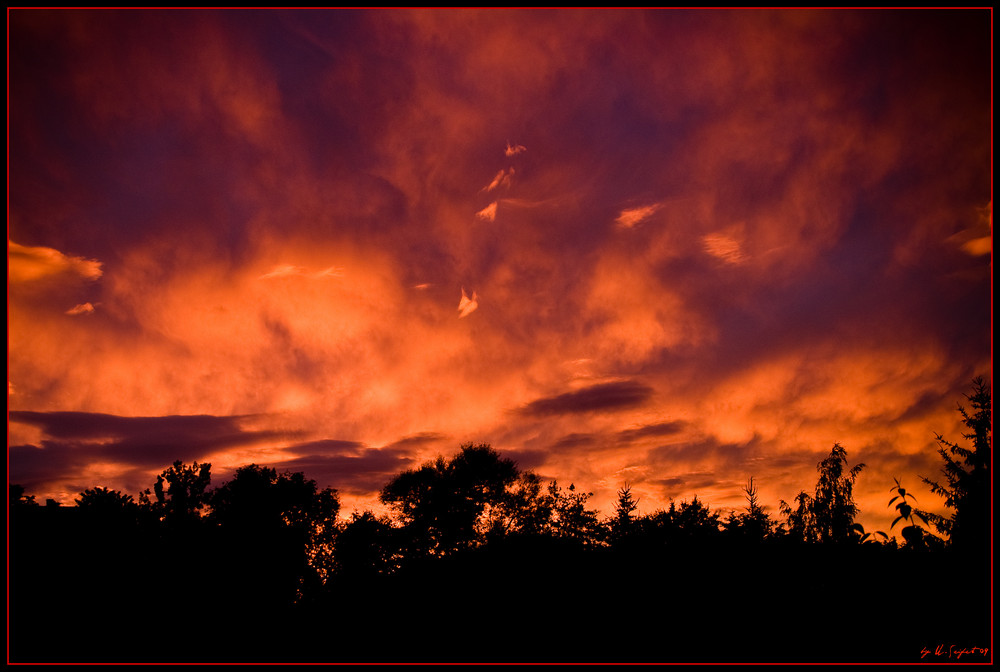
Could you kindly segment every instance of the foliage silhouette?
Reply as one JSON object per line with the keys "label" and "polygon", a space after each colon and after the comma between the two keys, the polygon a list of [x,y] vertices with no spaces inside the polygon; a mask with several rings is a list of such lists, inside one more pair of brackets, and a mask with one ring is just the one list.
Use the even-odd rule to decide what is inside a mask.
{"label": "foliage silhouette", "polygon": [[19,510],[23,507],[33,507],[38,506],[34,495],[27,495],[24,486],[17,484],[9,484],[8,488],[9,496],[9,511]]}
{"label": "foliage silhouette", "polygon": [[830,455],[818,465],[820,475],[813,500],[813,514],[819,542],[843,542],[853,540],[852,527],[859,510],[853,500],[853,486],[858,476],[866,465],[858,464],[845,472],[847,464],[846,451],[840,444],[835,444]]}
{"label": "foliage silhouette", "polygon": [[483,531],[490,529],[488,520],[494,510],[502,510],[509,501],[507,489],[517,482],[518,472],[513,461],[503,458],[487,444],[466,444],[454,458],[446,462],[443,457],[416,470],[408,470],[398,475],[382,489],[379,500],[395,509],[404,521],[409,550],[415,556],[432,555],[441,556],[471,547],[482,541]]}
{"label": "foliage silhouette", "polygon": [[150,509],[166,524],[172,526],[186,526],[200,518],[202,510],[207,502],[207,490],[211,481],[210,464],[194,462],[190,467],[178,460],[169,468],[165,470],[159,475],[153,488],[154,500],[150,498],[149,489],[140,494],[140,503],[146,508]]}
{"label": "foliage silhouette", "polygon": [[940,533],[949,535],[951,544],[955,547],[981,553],[987,550],[992,528],[992,512],[990,466],[992,443],[992,407],[991,390],[984,378],[977,377],[972,380],[972,393],[965,396],[971,405],[971,413],[959,404],[958,409],[970,433],[962,433],[965,439],[972,441],[971,450],[949,441],[939,434],[935,437],[940,446],[938,451],[944,463],[942,470],[945,480],[945,484],[922,477],[923,482],[930,486],[933,493],[944,496],[946,507],[954,510],[950,518],[925,512],[919,512],[933,523]]}
{"label": "foliage silhouette", "polygon": [[612,517],[608,521],[611,543],[615,545],[626,544],[631,537],[635,534],[639,526],[638,520],[634,515],[638,507],[638,500],[633,497],[630,486],[626,483],[617,493],[617,499]]}
{"label": "foliage silhouette", "polygon": [[[209,491],[207,465],[176,463],[158,477],[155,503],[101,487],[84,490],[73,507],[38,507],[22,488],[10,485],[11,533],[10,649],[14,660],[36,662],[623,662],[892,662],[916,660],[922,648],[942,639],[970,646],[988,642],[990,614],[987,591],[934,590],[932,579],[955,569],[954,557],[931,544],[921,553],[902,553],[895,544],[839,543],[867,538],[856,522],[852,487],[862,465],[850,469],[839,445],[820,464],[815,497],[801,492],[797,511],[786,506],[790,532],[824,544],[782,544],[750,478],[745,487],[746,509],[725,521],[697,497],[642,516],[628,484],[619,489],[616,515],[602,522],[587,506],[591,495],[523,471],[485,444],[466,445],[455,455],[397,475],[381,490],[392,516],[365,511],[338,523],[339,499],[333,488],[320,489],[303,475],[252,464],[238,469],[230,481]],[[907,587],[892,598],[901,613],[925,613],[927,624],[919,630],[839,598],[846,586],[860,594],[873,594],[895,583]],[[756,617],[724,631],[704,626],[745,593],[758,595]],[[622,601],[632,595],[659,606],[644,618],[622,618]],[[850,646],[830,647],[830,636],[850,618],[854,626]],[[912,495],[897,483],[898,513],[913,526]],[[122,606],[146,601],[142,618],[122,619]],[[45,616],[81,611],[87,615],[68,626]],[[780,641],[773,637],[773,623],[783,623]],[[117,635],[112,646],[106,637],[110,627]],[[837,511],[820,513],[818,501]],[[212,636],[192,637],[198,627]]]}
{"label": "foliage silhouette", "polygon": [[747,501],[746,510],[739,514],[732,512],[724,524],[727,533],[748,542],[759,544],[771,537],[775,525],[760,503],[757,494],[757,489],[751,476],[743,490]]}
{"label": "foliage silhouette", "polygon": [[542,529],[543,533],[554,538],[578,544],[586,548],[591,548],[602,545],[605,539],[605,527],[600,523],[597,510],[587,509],[587,503],[594,493],[578,491],[572,482],[565,491],[554,479],[548,486],[548,499],[551,503],[548,517],[544,522]]}
{"label": "foliage silhouette", "polygon": [[336,539],[336,551],[333,557],[332,574],[339,579],[354,582],[368,580],[378,576],[385,576],[397,570],[400,557],[398,533],[389,520],[376,516],[372,511],[365,511],[361,513],[354,512],[349,522],[345,524]]}
{"label": "foliage silhouette", "polygon": [[798,506],[794,509],[782,499],[780,503],[780,510],[785,517],[789,536],[801,542],[842,543],[860,541],[854,521],[859,512],[853,498],[853,487],[860,472],[865,468],[865,464],[858,464],[847,470],[846,450],[838,443],[834,445],[829,455],[816,466],[820,474],[813,497],[801,491],[794,500]]}
{"label": "foliage silhouette", "polygon": [[891,506],[895,502],[899,500],[895,508],[899,514],[891,523],[890,530],[901,521],[905,521],[909,524],[900,530],[905,542],[905,547],[912,549],[924,549],[927,545],[927,532],[915,522],[914,517],[918,518],[928,525],[928,520],[925,514],[915,509],[907,502],[907,497],[916,500],[914,495],[903,488],[898,478],[894,478],[895,486],[889,490],[897,493],[890,500],[887,506]]}
{"label": "foliage silhouette", "polygon": [[253,464],[237,468],[233,479],[211,492],[208,501],[212,510],[207,519],[220,527],[227,545],[235,551],[234,566],[239,567],[246,581],[255,576],[270,577],[273,581],[267,592],[280,601],[295,599],[306,584],[320,584],[332,567],[332,557],[339,502],[336,491],[329,489],[319,491],[316,483],[299,472],[278,474],[274,469]]}

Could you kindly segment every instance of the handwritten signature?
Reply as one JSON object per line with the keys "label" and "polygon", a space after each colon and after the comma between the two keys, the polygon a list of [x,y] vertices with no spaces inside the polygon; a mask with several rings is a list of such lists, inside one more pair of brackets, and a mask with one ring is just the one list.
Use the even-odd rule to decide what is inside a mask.
{"label": "handwritten signature", "polygon": [[969,648],[952,645],[946,646],[942,644],[936,646],[932,651],[923,646],[921,650],[921,660],[931,654],[937,657],[941,657],[946,656],[950,659],[961,660],[962,657],[968,655],[973,656],[977,655],[986,656],[989,649],[982,647],[973,647]]}

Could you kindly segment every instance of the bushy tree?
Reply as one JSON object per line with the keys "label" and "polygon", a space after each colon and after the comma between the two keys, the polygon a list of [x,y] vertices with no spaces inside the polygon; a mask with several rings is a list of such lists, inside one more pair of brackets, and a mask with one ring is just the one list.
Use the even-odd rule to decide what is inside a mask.
{"label": "bushy tree", "polygon": [[587,509],[587,503],[594,493],[578,491],[573,483],[565,490],[554,480],[548,485],[548,495],[551,501],[550,515],[543,529],[545,533],[556,538],[573,540],[586,547],[600,545],[604,540],[604,526],[600,523],[597,510]]}
{"label": "bushy tree", "polygon": [[847,470],[846,450],[839,444],[835,444],[830,455],[818,465],[820,476],[817,483],[812,505],[814,518],[819,541],[840,543],[852,540],[854,536],[852,527],[859,510],[853,499],[853,487],[860,472],[865,468],[865,464],[858,464]]}
{"label": "bushy tree", "polygon": [[251,464],[237,469],[232,479],[212,492],[208,500],[211,508],[209,520],[218,525],[228,540],[251,550],[260,559],[268,559],[272,565],[282,564],[281,570],[292,581],[300,582],[321,581],[331,561],[340,503],[336,491],[331,489],[319,490],[315,481],[307,478],[300,472],[278,474],[273,468]]}
{"label": "bushy tree", "polygon": [[172,466],[159,474],[153,489],[155,500],[150,497],[150,490],[145,490],[140,496],[140,503],[155,514],[161,521],[170,526],[184,526],[200,518],[202,510],[207,502],[207,491],[211,481],[211,464],[195,462],[188,466],[178,459]]}
{"label": "bushy tree", "polygon": [[820,474],[813,497],[802,491],[795,497],[796,506],[795,510],[782,499],[779,509],[786,518],[787,533],[793,538],[803,542],[843,543],[859,540],[854,522],[859,510],[853,499],[853,488],[859,474],[866,466],[860,463],[847,470],[847,452],[840,444],[835,444],[829,456],[816,465]]}
{"label": "bushy tree", "polygon": [[38,505],[34,495],[27,495],[24,486],[18,484],[9,484],[9,511],[16,511],[20,510],[24,507],[37,507]]}
{"label": "bushy tree", "polygon": [[337,537],[336,548],[331,568],[334,576],[347,581],[363,580],[391,573],[396,570],[399,562],[398,533],[389,520],[378,516],[369,510],[361,513],[354,512],[350,521],[345,524]]}
{"label": "bushy tree", "polygon": [[714,512],[696,496],[690,502],[683,500],[679,506],[672,500],[666,510],[662,509],[637,519],[636,523],[638,530],[633,534],[634,542],[646,546],[680,546],[692,548],[712,544],[721,536],[720,512]]}
{"label": "bushy tree", "polygon": [[137,525],[141,520],[141,508],[131,495],[103,487],[96,487],[82,491],[79,497],[75,499],[76,506],[85,512],[92,521],[108,525]]}
{"label": "bushy tree", "polygon": [[417,554],[446,555],[482,542],[483,522],[480,517],[489,511],[503,508],[510,487],[518,480],[518,469],[513,461],[502,457],[487,444],[466,444],[452,460],[446,461],[442,457],[415,470],[408,470],[398,475],[381,490],[380,500],[394,509],[401,518],[409,537],[412,552]]}
{"label": "bushy tree", "polygon": [[817,538],[816,527],[813,512],[813,498],[804,491],[800,491],[793,500],[796,505],[794,509],[785,500],[780,500],[779,509],[785,518],[786,534],[794,540],[807,543],[815,542]]}

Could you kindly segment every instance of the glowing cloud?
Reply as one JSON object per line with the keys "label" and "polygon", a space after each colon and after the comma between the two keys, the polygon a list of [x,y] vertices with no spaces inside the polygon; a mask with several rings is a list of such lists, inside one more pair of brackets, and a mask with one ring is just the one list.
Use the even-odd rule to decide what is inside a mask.
{"label": "glowing cloud", "polygon": [[78,315],[89,314],[95,312],[95,306],[89,302],[85,302],[87,303],[79,304],[68,310],[66,312],[67,315]]}
{"label": "glowing cloud", "polygon": [[498,205],[498,202],[495,201],[482,210],[476,213],[477,218],[487,221],[495,221],[496,213]]}
{"label": "glowing cloud", "polygon": [[615,220],[618,226],[626,229],[634,227],[646,219],[661,208],[661,204],[654,204],[648,206],[637,208],[623,210]]}
{"label": "glowing cloud", "polygon": [[344,269],[340,267],[332,266],[317,272],[309,272],[305,267],[290,265],[279,265],[267,273],[259,276],[259,279],[265,279],[289,277],[295,276],[319,279],[329,277],[344,277]]}
{"label": "glowing cloud", "polygon": [[305,270],[303,267],[290,265],[281,265],[260,276],[260,279],[265,279],[287,277],[305,275]]}
{"label": "glowing cloud", "polygon": [[463,287],[462,289],[462,296],[458,308],[459,314],[459,318],[463,318],[475,311],[478,307],[478,300],[477,295],[474,291],[471,298],[467,296]]}
{"label": "glowing cloud", "polygon": [[489,192],[501,186],[507,187],[511,186],[513,177],[515,173],[515,169],[512,167],[507,170],[500,170],[489,185],[485,186],[483,191]]}
{"label": "glowing cloud", "polygon": [[992,237],[981,237],[965,242],[960,248],[971,256],[984,256],[990,254],[992,251]]}
{"label": "glowing cloud", "polygon": [[13,283],[32,281],[63,274],[75,275],[87,280],[96,280],[102,276],[101,262],[69,256],[49,247],[29,247],[20,245],[9,240],[8,245],[9,280]]}
{"label": "glowing cloud", "polygon": [[516,145],[512,146],[508,141],[505,152],[506,156],[510,157],[526,151],[526,147],[522,145]]}
{"label": "glowing cloud", "polygon": [[709,234],[702,238],[705,250],[710,254],[730,264],[738,264],[744,260],[744,256],[740,242],[729,236],[722,234]]}

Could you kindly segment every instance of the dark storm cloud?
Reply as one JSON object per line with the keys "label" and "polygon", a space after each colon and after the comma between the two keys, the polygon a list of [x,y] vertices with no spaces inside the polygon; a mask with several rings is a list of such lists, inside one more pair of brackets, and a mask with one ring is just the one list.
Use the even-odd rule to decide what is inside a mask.
{"label": "dark storm cloud", "polygon": [[555,451],[591,446],[596,442],[597,438],[596,434],[582,433],[572,433],[561,438],[551,445],[551,449]]}
{"label": "dark storm cloud", "polygon": [[207,461],[213,453],[229,448],[287,438],[289,433],[263,430],[248,431],[241,428],[241,422],[252,416],[191,416],[127,417],[95,413],[10,411],[9,416],[11,423],[21,423],[37,427],[48,437],[36,445],[26,444],[11,447],[9,452],[11,480],[28,484],[53,483],[74,478],[90,464],[113,462],[126,470],[166,468],[175,461]]}
{"label": "dark storm cloud", "polygon": [[357,455],[325,455],[315,454],[276,463],[275,467],[282,470],[300,471],[323,487],[333,487],[343,492],[355,494],[366,494],[380,489],[396,474],[413,466],[408,450],[368,449]]}
{"label": "dark storm cloud", "polygon": [[92,439],[123,439],[127,441],[141,441],[145,437],[157,442],[177,440],[183,442],[195,441],[199,443],[210,442],[221,439],[225,441],[234,436],[242,433],[249,437],[255,433],[244,433],[239,424],[253,416],[218,416],[204,415],[145,417],[128,417],[99,413],[11,411],[8,416],[12,422],[20,422],[38,427],[51,437],[57,438]]}
{"label": "dark storm cloud", "polygon": [[618,440],[629,442],[644,438],[651,437],[668,436],[680,433],[687,427],[687,423],[683,421],[669,421],[620,431],[617,436]]}
{"label": "dark storm cloud", "polygon": [[642,406],[652,397],[654,389],[637,381],[618,382],[599,384],[576,391],[539,399],[531,402],[520,409],[519,414],[531,416],[546,416],[620,410]]}
{"label": "dark storm cloud", "polygon": [[749,441],[741,443],[721,442],[714,438],[710,438],[695,442],[680,442],[675,444],[660,446],[649,451],[648,460],[667,469],[673,464],[690,465],[711,463],[720,467],[728,468],[753,463],[762,450],[762,442],[756,437]]}
{"label": "dark storm cloud", "polygon": [[722,482],[714,472],[690,472],[682,475],[663,479],[653,479],[650,483],[661,488],[663,496],[667,499],[674,499],[679,493],[694,492],[704,489],[716,487]]}
{"label": "dark storm cloud", "polygon": [[160,443],[153,439],[145,439],[104,443],[81,441],[41,441],[39,446],[29,444],[12,446],[9,450],[10,480],[27,486],[62,485],[80,478],[79,474],[86,471],[89,465],[112,462],[124,471],[135,474],[142,470],[164,469],[177,460],[184,462],[206,461],[213,450],[239,444],[241,439],[228,436],[224,441],[205,444],[176,442]]}
{"label": "dark storm cloud", "polygon": [[324,439],[295,444],[284,449],[295,454],[306,455],[313,455],[317,454],[330,455],[337,455],[345,453],[356,453],[366,448],[365,444],[354,441],[331,439]]}
{"label": "dark storm cloud", "polygon": [[521,471],[535,470],[544,465],[551,455],[550,451],[546,450],[539,450],[522,449],[518,450],[506,450],[502,452],[502,457],[512,459]]}

